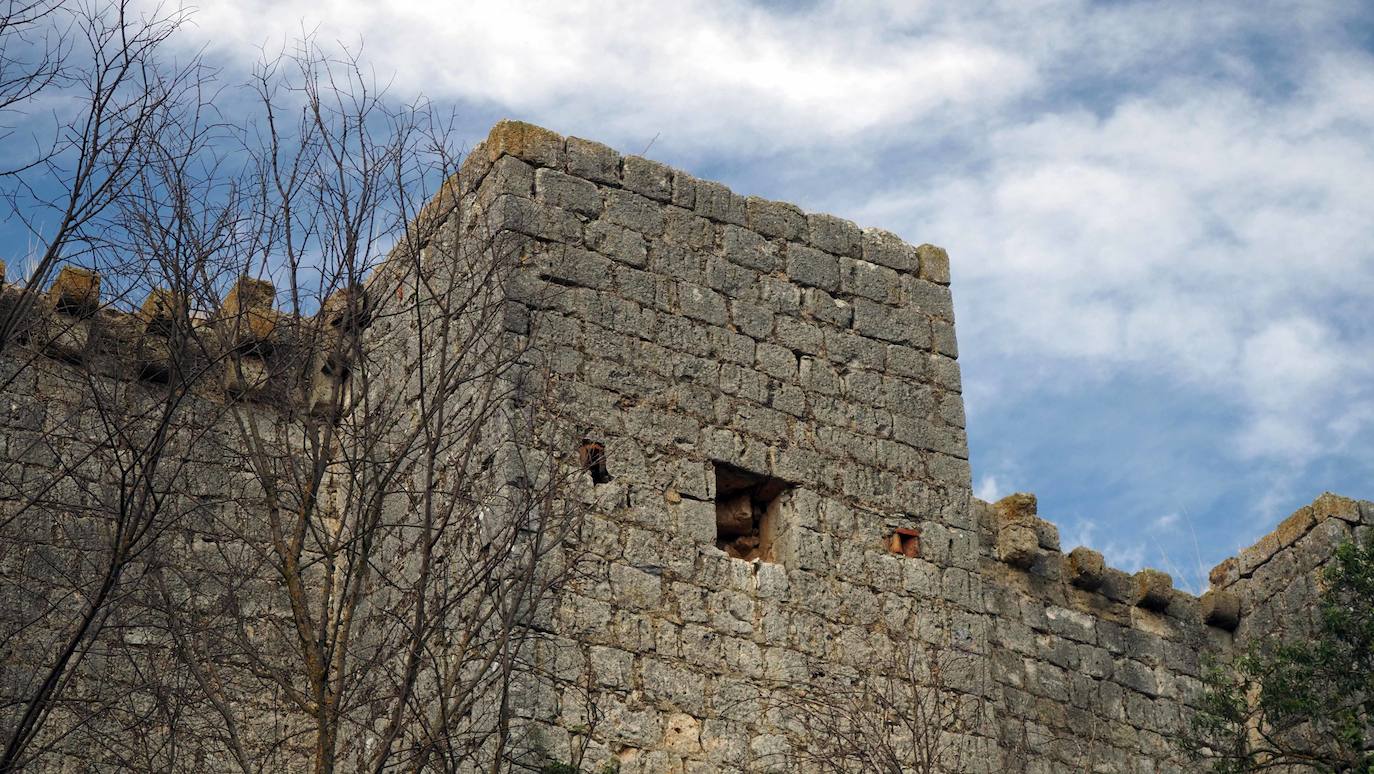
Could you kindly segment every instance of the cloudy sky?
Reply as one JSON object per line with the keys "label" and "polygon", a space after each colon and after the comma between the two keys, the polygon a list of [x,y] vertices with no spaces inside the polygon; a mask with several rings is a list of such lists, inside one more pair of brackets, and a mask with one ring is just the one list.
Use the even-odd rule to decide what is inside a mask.
{"label": "cloudy sky", "polygon": [[1192,588],[1212,564],[1248,544],[1325,489],[1374,499],[1374,7],[1365,2],[1077,2],[1069,0],[958,2],[554,2],[434,0],[204,0],[183,46],[201,47],[230,74],[304,30],[356,47],[379,74],[393,74],[392,94],[405,100],[420,94],[460,110],[470,145],[498,118],[518,118],[655,157],[746,193],[795,202],[946,247],[951,254],[975,485],[985,499],[1020,490],[1039,494],[1042,515],[1060,524],[1066,546],[1090,544],[1123,569],[1158,565]]}

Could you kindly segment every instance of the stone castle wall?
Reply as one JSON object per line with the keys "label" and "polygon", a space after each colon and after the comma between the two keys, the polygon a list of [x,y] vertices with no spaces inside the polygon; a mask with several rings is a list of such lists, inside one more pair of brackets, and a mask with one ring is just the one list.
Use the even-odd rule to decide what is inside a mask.
{"label": "stone castle wall", "polygon": [[[263,631],[279,623],[271,565],[260,549],[266,524],[253,502],[259,497],[238,419],[267,422],[279,414],[273,403],[291,391],[282,377],[261,381],[270,371],[259,354],[245,354],[241,368],[227,361],[212,365],[188,353],[173,367],[153,294],[143,316],[98,311],[98,286],[89,274],[68,269],[29,317],[20,342],[0,354],[0,433],[5,457],[0,462],[0,675],[0,726],[8,737],[33,692],[76,634],[83,609],[105,589],[112,596],[104,614],[91,623],[101,634],[77,647],[39,745],[53,747],[33,769],[59,771],[186,768],[227,769],[229,762],[216,756],[221,717],[196,684],[205,674],[188,674],[177,648],[206,621]],[[243,715],[269,728],[286,714],[266,681],[224,686]],[[206,369],[193,379],[214,390],[183,392],[167,388],[167,368]],[[203,652],[207,665],[234,659],[233,651]],[[18,303],[17,288],[0,288],[0,305]],[[117,570],[110,561],[118,544],[131,559]],[[179,729],[177,757],[172,757],[172,728]],[[81,287],[82,305],[63,301]],[[225,399],[258,392],[254,400]]]}
{"label": "stone castle wall", "polygon": [[[1315,575],[1336,543],[1374,525],[1374,505],[1325,495],[1212,575],[1212,591],[1195,599],[1153,569],[1130,575],[1110,568],[1090,549],[1061,553],[1057,532],[1025,494],[988,505],[972,497],[947,255],[936,246],[909,246],[891,234],[732,191],[640,157],[524,124],[504,121],[466,158],[443,239],[491,241],[518,256],[518,271],[500,280],[501,328],[556,399],[559,434],[530,429],[511,442],[581,455],[579,495],[591,510],[567,555],[577,572],[532,619],[527,679],[516,698],[522,765],[573,764],[585,771],[656,772],[816,770],[817,756],[857,754],[823,725],[877,678],[901,689],[885,697],[902,717],[921,717],[932,697],[958,717],[932,716],[937,744],[924,751],[913,729],[868,735],[872,748],[934,756],[947,771],[1188,771],[1174,745],[1199,698],[1202,657],[1243,647],[1283,622],[1298,626],[1316,598]],[[4,358],[39,356],[42,367],[21,378],[5,405],[8,501],[57,464],[30,442],[53,417],[49,394],[76,394],[50,379],[81,380],[93,367],[82,339],[78,355],[40,337]],[[34,590],[32,604],[45,604],[59,564],[80,556],[67,538],[70,504],[53,500],[17,539],[6,533],[0,572],[8,588]],[[166,482],[195,508],[220,510],[208,523],[250,531],[253,514],[220,501],[224,481],[243,479],[225,403],[209,400],[193,440],[216,438],[195,473]],[[271,574],[266,564],[236,575],[234,540],[193,530],[163,560],[257,583]],[[394,351],[377,389],[410,390],[416,353],[390,343]],[[157,673],[159,636],[130,625],[143,672]],[[407,332],[396,322],[370,333],[378,342]],[[263,588],[261,616],[271,621],[273,589]],[[90,421],[89,408],[72,407],[65,422]],[[265,723],[271,721],[271,693],[262,693]],[[395,277],[372,280],[390,294]],[[110,384],[138,384],[125,373]]]}

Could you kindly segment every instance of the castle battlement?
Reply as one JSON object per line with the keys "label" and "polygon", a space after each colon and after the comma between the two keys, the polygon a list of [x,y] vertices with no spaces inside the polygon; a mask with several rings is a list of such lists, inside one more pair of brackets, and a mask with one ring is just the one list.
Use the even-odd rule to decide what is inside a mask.
{"label": "castle battlement", "polygon": [[46,293],[0,283],[0,318],[16,317],[16,342],[33,355],[109,379],[163,385],[177,380],[199,395],[325,414],[338,413],[337,392],[347,393],[348,362],[354,353],[346,339],[363,331],[368,321],[368,306],[363,289],[342,289],[327,297],[312,317],[276,310],[273,284],[247,276],[236,279],[216,307],[208,311],[194,308],[191,298],[161,288],[153,289],[134,311],[101,300],[101,275],[79,267],[62,267]]}

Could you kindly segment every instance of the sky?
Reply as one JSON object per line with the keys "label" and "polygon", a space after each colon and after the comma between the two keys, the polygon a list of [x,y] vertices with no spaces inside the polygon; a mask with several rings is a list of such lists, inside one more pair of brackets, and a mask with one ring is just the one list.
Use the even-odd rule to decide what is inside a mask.
{"label": "sky", "polygon": [[985,500],[1024,490],[1038,494],[1041,515],[1059,524],[1065,549],[1088,544],[1124,570],[1153,566],[1173,573],[1178,586],[1199,591],[1210,566],[1251,543],[1324,490],[1374,499],[1374,5],[1363,2],[1169,2],[1022,0],[967,2],[579,2],[388,0],[203,0],[177,45],[202,53],[231,76],[304,31],[355,49],[400,100],[426,97],[458,111],[464,141],[474,146],[497,119],[517,118],[659,159],[745,194],[785,200],[945,247],[950,252],[975,489]]}

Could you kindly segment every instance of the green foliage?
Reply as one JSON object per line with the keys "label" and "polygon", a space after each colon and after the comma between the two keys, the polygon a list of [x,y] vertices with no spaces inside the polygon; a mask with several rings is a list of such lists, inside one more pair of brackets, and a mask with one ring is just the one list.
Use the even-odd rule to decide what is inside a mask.
{"label": "green foliage", "polygon": [[1203,673],[1204,695],[1187,748],[1199,761],[1207,761],[1215,774],[1240,774],[1288,766],[1307,771],[1352,774],[1374,774],[1374,539],[1373,535],[1361,545],[1350,541],[1339,546],[1325,572],[1316,629],[1308,639],[1259,643],[1228,662],[1210,662]]}

